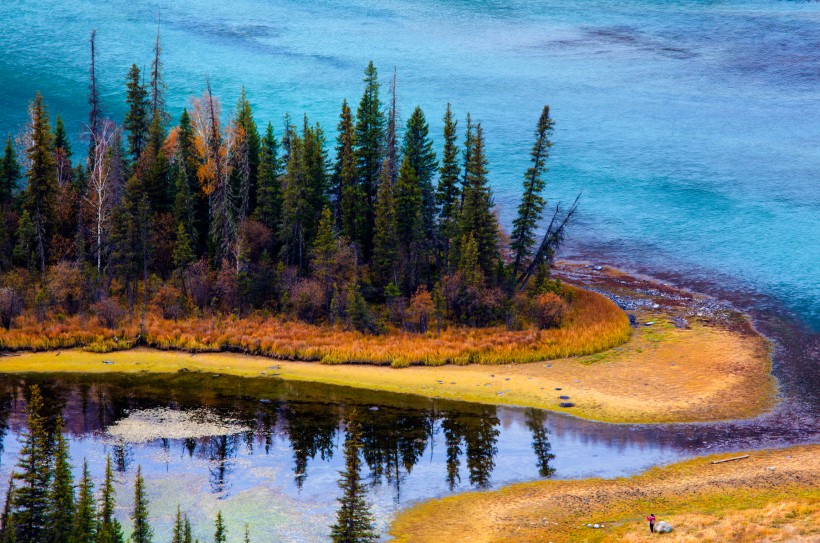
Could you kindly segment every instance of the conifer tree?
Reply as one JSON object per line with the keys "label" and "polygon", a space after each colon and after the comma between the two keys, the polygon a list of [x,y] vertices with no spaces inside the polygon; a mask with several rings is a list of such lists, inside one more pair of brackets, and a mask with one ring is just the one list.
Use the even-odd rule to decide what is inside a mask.
{"label": "conifer tree", "polygon": [[333,179],[333,189],[335,201],[335,215],[342,235],[354,242],[361,248],[363,246],[366,227],[366,214],[367,198],[357,172],[356,137],[352,113],[345,99],[342,106],[338,128],[336,151],[336,161]]}
{"label": "conifer tree", "polygon": [[361,479],[361,462],[360,453],[362,446],[361,430],[356,418],[357,414],[354,410],[347,419],[347,434],[344,445],[345,465],[344,471],[340,472],[341,478],[338,484],[342,490],[342,495],[338,500],[340,505],[338,510],[336,524],[331,527],[331,538],[334,543],[374,543],[378,538],[374,528],[373,518],[366,501],[367,490]]}
{"label": "conifer tree", "polygon": [[97,543],[123,543],[124,538],[121,525],[114,515],[115,507],[115,499],[114,476],[112,462],[110,455],[107,455],[106,462],[105,474],[100,501],[98,524]]}
{"label": "conifer tree", "polygon": [[0,516],[0,543],[14,543],[16,539],[16,535],[12,515],[12,502],[14,495],[14,476],[13,473],[9,478],[2,514]]}
{"label": "conifer tree", "polygon": [[374,283],[379,286],[384,287],[397,281],[397,272],[396,267],[398,252],[398,231],[396,212],[396,207],[393,184],[389,181],[389,171],[385,167],[382,171],[382,179],[380,183],[376,203],[376,218],[374,236],[374,245],[371,266]]}
{"label": "conifer tree", "polygon": [[[72,176],[71,159],[71,148],[68,136],[61,116],[58,113],[55,123],[53,142],[53,152],[57,169],[57,180],[58,184],[61,188],[70,182]],[[65,187],[67,191],[70,187]]]}
{"label": "conifer tree", "polygon": [[49,459],[49,442],[45,424],[45,419],[42,414],[43,400],[39,386],[32,384],[28,406],[27,430],[23,435],[23,444],[18,456],[18,461],[12,476],[15,482],[12,503],[12,516],[11,520],[15,527],[16,543],[42,543],[45,537],[48,518],[49,498],[49,491],[52,474]]}
{"label": "conifer tree", "polygon": [[219,511],[216,518],[215,525],[214,543],[226,543],[227,537],[226,528],[225,528],[221,511]]}
{"label": "conifer tree", "polygon": [[451,241],[457,238],[457,220],[461,197],[459,178],[461,169],[459,163],[459,152],[457,142],[457,122],[453,117],[450,104],[448,102],[444,118],[444,146],[441,167],[439,171],[440,176],[436,194],[439,213],[439,219],[438,226],[444,265],[450,267],[449,252]]}
{"label": "conifer tree", "polygon": [[180,506],[178,504],[175,518],[174,527],[172,531],[172,538],[171,543],[184,543],[185,531],[185,520],[182,514]]}
{"label": "conifer tree", "polygon": [[97,85],[96,70],[96,30],[92,30],[89,41],[90,45],[90,67],[89,92],[88,99],[90,108],[88,128],[89,134],[89,150],[88,165],[89,169],[93,169],[94,165],[93,149],[96,147],[96,136],[98,132],[99,124],[102,118],[102,113]]}
{"label": "conifer tree", "polygon": [[243,86],[236,108],[235,127],[241,129],[243,142],[241,149],[237,149],[234,157],[235,165],[233,169],[235,192],[239,198],[236,207],[239,212],[240,220],[246,218],[250,212],[256,208],[257,202],[257,188],[261,143],[257,127],[253,117],[252,109]]}
{"label": "conifer tree", "polygon": [[192,244],[189,233],[182,223],[179,223],[177,228],[176,237],[176,243],[174,248],[173,259],[175,269],[180,272],[186,269],[194,260],[195,256],[193,252]]}
{"label": "conifer tree", "polygon": [[47,110],[43,102],[42,96],[38,92],[30,107],[30,129],[31,145],[25,150],[30,165],[27,176],[28,185],[23,194],[22,208],[28,212],[34,227],[35,249],[40,269],[44,274],[47,261],[54,213],[55,198],[57,189],[56,166],[52,152],[52,134]]}
{"label": "conifer tree", "polygon": [[192,529],[190,521],[186,513],[184,520],[184,526],[183,539],[183,543],[193,543],[192,533]]}
{"label": "conifer tree", "polygon": [[128,132],[128,151],[134,162],[138,160],[145,147],[149,129],[148,108],[148,93],[141,82],[139,69],[136,64],[132,64],[126,79],[127,92],[126,97],[126,103],[128,107],[123,126]]}
{"label": "conifer tree", "polygon": [[49,515],[46,539],[47,543],[68,543],[72,534],[75,514],[75,506],[74,481],[69,461],[70,457],[67,442],[63,433],[63,419],[58,416],[54,434],[53,471],[53,478],[49,494]]}
{"label": "conifer tree", "polygon": [[[196,226],[196,204],[195,197],[191,192],[191,188],[189,180],[187,176],[186,169],[178,164],[174,169],[175,183],[176,188],[173,215],[177,225],[182,231],[191,251],[195,245],[198,232]],[[177,243],[179,243],[180,237],[178,231],[177,238]]]}
{"label": "conifer tree", "polygon": [[21,169],[12,142],[12,138],[8,134],[3,156],[0,162],[0,206],[11,204],[13,194],[17,187],[18,182],[21,176]]}
{"label": "conifer tree", "polygon": [[461,273],[464,284],[469,287],[480,287],[483,283],[483,276],[479,261],[480,257],[478,244],[472,231],[463,237],[461,244],[460,259],[457,270]]}
{"label": "conifer tree", "polygon": [[177,174],[177,183],[182,175],[179,169],[184,170],[184,177],[188,184],[188,192],[183,196],[190,196],[190,209],[184,212],[179,208],[175,213],[178,222],[181,218],[185,221],[192,220],[192,224],[186,227],[196,254],[201,253],[205,249],[209,227],[208,223],[209,215],[208,201],[197,176],[197,171],[200,165],[200,160],[196,148],[196,138],[190,115],[187,109],[183,109],[176,133],[177,139],[176,160]]}
{"label": "conifer tree", "polygon": [[71,156],[71,148],[69,139],[62,118],[58,113],[55,123],[53,145],[55,149],[64,149],[66,156]]}
{"label": "conifer tree", "polygon": [[135,482],[134,495],[134,508],[131,517],[133,524],[133,530],[130,539],[130,543],[151,543],[153,535],[153,531],[149,524],[148,501],[145,491],[144,484],[144,480],[141,473],[141,466],[138,466]]}
{"label": "conifer tree", "polygon": [[384,143],[385,120],[379,95],[378,71],[371,60],[365,71],[365,90],[357,110],[356,127],[356,159],[359,182],[366,197],[365,222],[365,229],[362,241],[362,249],[366,259],[370,256],[373,246],[373,232],[375,225],[375,204],[384,154],[383,141]]}
{"label": "conifer tree", "polygon": [[513,270],[513,275],[517,277],[523,265],[531,258],[533,245],[535,241],[535,229],[542,218],[545,201],[542,195],[545,185],[542,175],[545,171],[550,148],[552,144],[550,140],[554,127],[554,123],[549,114],[549,106],[544,106],[535,133],[536,140],[530,153],[532,165],[526,172],[523,184],[522,200],[519,205],[517,218],[513,221],[513,228],[510,247],[514,255]]}
{"label": "conifer tree", "polygon": [[151,94],[150,98],[151,106],[151,120],[158,118],[160,125],[164,127],[167,123],[170,117],[165,110],[165,93],[166,87],[162,75],[162,69],[161,54],[162,50],[160,40],[160,30],[158,25],[154,49],[154,54],[151,65],[151,71],[150,86]]}
{"label": "conifer tree", "polygon": [[405,293],[409,295],[413,293],[418,285],[418,267],[423,252],[422,247],[427,245],[424,227],[423,195],[417,174],[409,156],[405,155],[395,189],[395,201],[396,233],[404,265]]}
{"label": "conifer tree", "polygon": [[93,491],[93,483],[88,467],[88,463],[84,459],[83,468],[83,474],[80,485],[78,494],[76,514],[75,513],[70,543],[95,543],[97,532],[97,520],[96,509]]}
{"label": "conifer tree", "polygon": [[475,241],[478,253],[478,261],[486,279],[491,280],[495,274],[499,258],[498,235],[498,227],[496,218],[493,212],[493,205],[492,195],[487,176],[487,160],[485,155],[483,130],[480,123],[476,125],[474,134],[470,134],[467,150],[468,161],[465,167],[465,180],[461,210],[459,214],[459,231],[462,237],[472,235]]}
{"label": "conifer tree", "polygon": [[282,209],[282,189],[279,177],[281,173],[281,163],[278,155],[279,145],[274,133],[272,124],[268,123],[265,134],[260,143],[258,175],[257,204],[255,212],[257,220],[269,227],[276,236]]}
{"label": "conifer tree", "polygon": [[434,222],[437,211],[437,204],[433,183],[433,179],[437,169],[437,162],[432,142],[429,136],[429,127],[422,109],[417,106],[408,120],[402,150],[405,159],[413,170],[418,180],[422,198],[422,215],[425,234],[431,239],[434,232]]}

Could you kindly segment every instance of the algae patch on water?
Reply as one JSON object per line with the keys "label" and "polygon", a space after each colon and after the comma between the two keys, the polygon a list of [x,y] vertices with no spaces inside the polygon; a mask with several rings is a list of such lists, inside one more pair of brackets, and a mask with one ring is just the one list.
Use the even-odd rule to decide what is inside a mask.
{"label": "algae patch on water", "polygon": [[133,411],[126,417],[109,426],[106,433],[108,437],[117,442],[124,443],[144,443],[159,439],[194,439],[215,436],[232,435],[244,432],[250,431],[250,428],[236,420],[219,415],[213,411],[208,409],[178,410],[163,408],[154,408]]}

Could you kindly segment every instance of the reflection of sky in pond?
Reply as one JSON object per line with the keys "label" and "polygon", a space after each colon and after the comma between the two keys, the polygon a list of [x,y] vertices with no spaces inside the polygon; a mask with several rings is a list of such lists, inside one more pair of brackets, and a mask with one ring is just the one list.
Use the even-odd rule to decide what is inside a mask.
{"label": "reflection of sky in pond", "polygon": [[[157,541],[167,540],[177,504],[191,515],[199,538],[212,537],[212,520],[221,509],[234,536],[239,537],[245,523],[250,524],[254,543],[325,541],[335,515],[338,473],[343,464],[344,413],[355,406],[363,427],[365,468],[363,475],[372,485],[369,497],[382,531],[397,510],[419,500],[485,486],[493,488],[512,482],[537,479],[545,475],[564,478],[625,475],[693,453],[694,449],[674,435],[649,428],[592,423],[534,410],[504,408],[371,393],[307,384],[283,383],[274,379],[244,380],[226,377],[196,381],[197,377],[73,377],[58,381],[38,376],[54,415],[58,406],[66,421],[75,466],[87,457],[96,480],[101,482],[106,454],[111,454],[119,468],[118,502],[120,520],[128,527],[135,467],[141,464],[147,484]],[[0,478],[6,479],[16,459],[26,404],[23,383],[10,377],[0,389],[1,423],[9,427],[0,461]],[[188,427],[197,437],[184,440],[187,419],[197,421]],[[121,430],[133,421],[141,421],[131,435]],[[174,435],[177,439],[142,438],[153,435]],[[208,436],[227,427],[233,434]]]}

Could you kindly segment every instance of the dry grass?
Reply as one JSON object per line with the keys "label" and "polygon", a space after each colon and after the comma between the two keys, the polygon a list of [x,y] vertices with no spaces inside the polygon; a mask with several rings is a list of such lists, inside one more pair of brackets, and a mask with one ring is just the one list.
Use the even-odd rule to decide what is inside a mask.
{"label": "dry grass", "polygon": [[[613,422],[682,422],[730,419],[753,416],[773,406],[776,389],[770,372],[770,359],[766,342],[759,336],[730,331],[695,323],[691,329],[678,329],[666,323],[660,313],[638,317],[657,321],[655,326],[637,328],[628,342],[620,347],[589,356],[554,359],[548,362],[488,366],[480,365],[415,366],[399,370],[383,365],[322,364],[288,361],[273,361],[268,358],[231,353],[208,353],[192,354],[141,348],[105,354],[76,350],[19,354],[0,358],[0,372],[143,372],[171,373],[181,370],[226,373],[248,377],[275,374],[281,378],[492,404],[517,405],[567,412],[583,418]],[[569,395],[575,407],[561,409],[559,395]],[[115,364],[101,364],[104,359]]]}
{"label": "dry grass", "polygon": [[[255,315],[246,318],[214,317],[173,321],[149,314],[146,320],[145,344],[159,349],[198,352],[230,351],[289,360],[320,361],[330,364],[348,363],[391,364],[395,366],[481,363],[486,364],[521,363],[600,352],[626,342],[630,334],[628,317],[605,296],[575,288],[570,314],[561,328],[550,330],[509,331],[502,327],[482,328],[451,327],[440,333],[417,334],[396,330],[377,336],[336,328]],[[54,321],[39,322],[29,316],[21,319],[18,328],[0,332],[0,350],[22,350],[39,351],[83,347],[98,353],[130,347],[124,338],[134,339],[139,333],[139,320],[135,317],[119,328],[111,330],[100,326],[97,319],[77,316]]]}
{"label": "dry grass", "polygon": [[[445,541],[468,541],[472,543],[599,542],[647,542],[660,540],[679,543],[709,542],[820,541],[820,465],[817,461],[820,445],[752,452],[747,460],[717,464],[710,464],[712,459],[730,457],[734,454],[700,458],[662,468],[656,468],[635,477],[610,480],[543,481],[510,486],[494,492],[468,493],[423,503],[399,515],[390,529],[396,543],[429,543]],[[649,534],[644,518],[651,512],[674,526],[671,534]],[[588,523],[603,523],[603,529],[587,528]]]}

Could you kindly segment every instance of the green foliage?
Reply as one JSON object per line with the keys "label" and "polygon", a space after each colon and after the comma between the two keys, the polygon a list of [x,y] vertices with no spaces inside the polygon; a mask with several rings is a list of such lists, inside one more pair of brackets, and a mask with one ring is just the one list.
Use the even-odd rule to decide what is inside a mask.
{"label": "green foliage", "polygon": [[340,473],[341,477],[339,485],[342,490],[342,495],[338,500],[340,505],[337,514],[337,520],[331,529],[331,538],[334,543],[373,543],[379,538],[375,532],[373,518],[366,500],[367,490],[361,479],[361,457],[362,441],[361,428],[356,419],[357,415],[355,410],[349,414],[347,422],[347,433],[344,446],[345,469]]}
{"label": "green foliage", "polygon": [[74,481],[69,461],[70,457],[67,442],[63,434],[63,423],[62,418],[58,417],[54,435],[53,466],[53,478],[49,494],[49,519],[46,539],[47,543],[69,543],[74,523],[75,507]]}
{"label": "green foliage", "polygon": [[360,247],[364,247],[367,225],[367,195],[360,180],[357,169],[356,136],[352,113],[345,99],[342,105],[339,123],[336,150],[336,161],[333,178],[333,191],[336,202],[336,215],[341,234],[354,242]]}
{"label": "green foliage", "polygon": [[543,216],[543,210],[546,203],[542,195],[545,185],[542,175],[545,171],[550,148],[552,144],[550,140],[555,125],[549,114],[549,106],[545,106],[540,117],[535,133],[536,140],[531,151],[532,166],[526,172],[523,186],[522,199],[519,205],[517,218],[513,222],[513,229],[511,243],[511,249],[514,255],[513,272],[516,277],[523,266],[531,258],[533,245],[535,241],[535,230]]}
{"label": "green foliage", "polygon": [[429,136],[429,127],[422,109],[417,106],[408,120],[402,150],[405,160],[415,176],[421,193],[421,214],[423,221],[423,229],[426,236],[431,237],[434,230],[437,207],[436,195],[433,184],[433,178],[437,170],[437,162],[432,141]]}
{"label": "green foliage", "polygon": [[87,461],[83,462],[83,474],[78,492],[77,507],[70,541],[73,543],[96,543],[97,523],[96,508],[93,491],[93,484],[88,467]]}
{"label": "green foliage", "polygon": [[141,466],[138,466],[135,480],[134,495],[134,508],[131,515],[133,523],[133,528],[132,533],[129,539],[131,543],[151,543],[153,535],[153,530],[150,526],[148,508],[149,505],[144,486],[144,480],[141,473]]}
{"label": "green foliage", "polygon": [[384,286],[396,281],[397,272],[395,268],[398,252],[398,228],[395,202],[394,197],[394,188],[385,168],[376,201],[376,208],[373,255],[371,265],[372,274],[375,285]]}
{"label": "green foliage", "polygon": [[18,162],[16,153],[13,146],[11,136],[8,134],[3,156],[0,162],[0,206],[10,204],[19,180],[21,177],[21,168]]}
{"label": "green foliage", "polygon": [[355,131],[356,135],[356,160],[359,182],[366,199],[366,216],[365,227],[361,242],[365,258],[369,258],[372,250],[375,224],[375,208],[376,196],[384,157],[385,119],[379,95],[380,86],[378,80],[378,71],[371,60],[365,71],[365,90],[357,111]]}
{"label": "green foliage", "polygon": [[126,103],[128,107],[123,126],[129,132],[128,139],[129,153],[133,161],[137,161],[145,147],[149,129],[148,112],[149,105],[148,94],[141,81],[140,71],[136,64],[132,64],[126,78]]}
{"label": "green foliage", "polygon": [[225,528],[221,511],[219,511],[216,518],[215,525],[214,543],[226,543],[227,537],[226,528]]}
{"label": "green foliage", "polygon": [[100,501],[98,524],[97,543],[123,543],[124,539],[121,525],[114,515],[115,511],[115,501],[114,474],[110,455],[107,455],[106,462],[105,474]]}
{"label": "green foliage", "polygon": [[257,205],[255,212],[257,219],[272,230],[276,235],[282,208],[282,190],[279,178],[281,171],[281,162],[278,156],[279,144],[274,134],[272,123],[268,123],[265,134],[260,143],[258,174]]}

